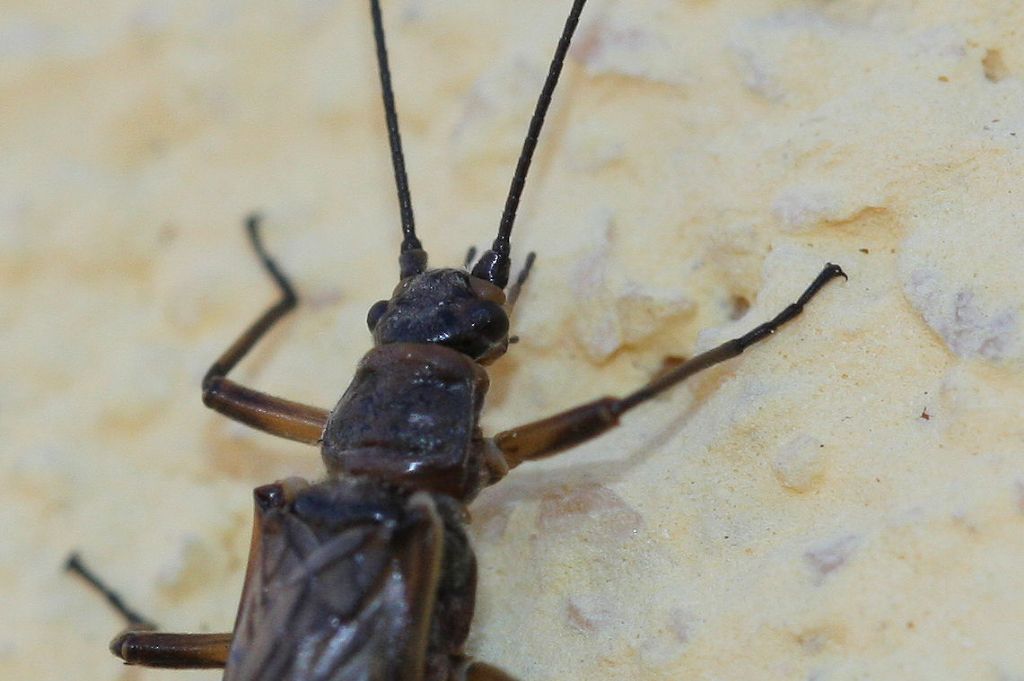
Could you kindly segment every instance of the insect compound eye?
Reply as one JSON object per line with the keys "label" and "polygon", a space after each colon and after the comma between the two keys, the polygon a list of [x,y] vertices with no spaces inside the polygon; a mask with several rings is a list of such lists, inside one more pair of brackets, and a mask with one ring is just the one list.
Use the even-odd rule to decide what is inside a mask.
{"label": "insect compound eye", "polygon": [[490,301],[486,301],[473,311],[472,326],[475,331],[490,340],[498,340],[504,337],[509,329],[509,320],[503,309],[498,305]]}
{"label": "insect compound eye", "polygon": [[367,314],[367,324],[370,331],[374,331],[375,327],[386,310],[388,306],[388,301],[384,300],[379,300],[371,306]]}

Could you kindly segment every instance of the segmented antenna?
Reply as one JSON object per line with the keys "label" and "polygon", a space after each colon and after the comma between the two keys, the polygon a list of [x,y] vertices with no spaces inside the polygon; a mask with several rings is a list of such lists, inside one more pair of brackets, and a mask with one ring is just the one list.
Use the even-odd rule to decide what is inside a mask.
{"label": "segmented antenna", "polygon": [[473,270],[473,276],[487,280],[503,289],[508,282],[510,267],[510,237],[517,210],[539,136],[573,36],[586,0],[575,0],[566,22],[531,120],[511,185],[499,227],[498,235],[493,243],[492,248],[483,254]]}
{"label": "segmented antenna", "polygon": [[374,27],[375,44],[392,161],[401,215],[403,239],[400,251],[401,278],[421,273],[426,267],[426,255],[419,240],[416,235],[411,198],[406,171],[387,53],[380,5],[379,0],[370,0],[370,6]]}

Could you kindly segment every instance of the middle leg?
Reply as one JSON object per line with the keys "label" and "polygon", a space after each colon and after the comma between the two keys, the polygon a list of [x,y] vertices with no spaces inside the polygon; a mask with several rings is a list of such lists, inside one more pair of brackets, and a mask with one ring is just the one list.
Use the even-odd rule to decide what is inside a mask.
{"label": "middle leg", "polygon": [[226,666],[233,637],[233,633],[195,634],[129,630],[118,635],[110,644],[110,651],[126,664],[159,668],[182,669],[195,669],[222,668]]}

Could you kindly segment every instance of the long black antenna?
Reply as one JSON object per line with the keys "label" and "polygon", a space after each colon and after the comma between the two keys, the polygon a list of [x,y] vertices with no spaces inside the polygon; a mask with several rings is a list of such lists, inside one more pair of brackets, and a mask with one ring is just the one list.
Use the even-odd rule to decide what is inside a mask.
{"label": "long black antenna", "polygon": [[513,178],[499,227],[498,235],[489,251],[485,252],[473,270],[473,275],[504,288],[508,281],[510,266],[510,237],[517,210],[539,136],[573,36],[586,0],[575,0],[566,22],[550,66],[548,74],[532,117]]}
{"label": "long black antenna", "polygon": [[400,251],[401,274],[402,278],[422,272],[426,264],[426,255],[422,250],[422,245],[416,235],[410,190],[409,189],[389,65],[380,5],[378,0],[370,0],[370,6],[374,27],[374,34],[379,72],[393,167],[401,215],[403,239]]}

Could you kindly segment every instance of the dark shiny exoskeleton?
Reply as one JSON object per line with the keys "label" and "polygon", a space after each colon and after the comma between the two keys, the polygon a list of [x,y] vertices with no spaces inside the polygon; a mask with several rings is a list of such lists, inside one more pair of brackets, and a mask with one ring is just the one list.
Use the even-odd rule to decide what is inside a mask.
{"label": "dark shiny exoskeleton", "polygon": [[331,475],[367,475],[383,479],[401,480],[407,484],[469,501],[485,485],[501,477],[503,471],[492,468],[499,461],[496,456],[488,468],[487,447],[476,425],[489,384],[486,372],[466,356],[444,347],[405,343],[377,347],[364,357],[351,384],[329,417],[323,434],[322,456]]}
{"label": "dark shiny exoskeleton", "polygon": [[373,304],[366,317],[375,345],[361,360],[351,383],[331,412],[265,394],[231,381],[226,375],[273,325],[297,305],[295,291],[263,246],[256,217],[246,223],[252,244],[282,295],[212,366],[203,381],[203,402],[226,416],[269,433],[320,447],[327,474],[320,483],[292,479],[258,487],[252,547],[235,629],[225,634],[163,634],[128,608],[73,557],[68,566],[98,586],[130,622],[129,630],[114,639],[110,649],[127,663],[164,667],[223,667],[228,681],[509,681],[507,673],[466,657],[463,650],[475,609],[476,561],[465,530],[467,503],[521,462],[550,456],[615,427],[621,415],[707,367],[736,356],[792,319],[829,280],[845,274],[829,263],[793,305],[750,332],[679,364],[623,398],[605,397],[487,438],[477,425],[490,381],[483,367],[508,351],[511,313],[534,259],[532,253],[510,287],[510,233],[536,141],[585,0],[574,1],[528,132],[496,239],[472,267],[472,250],[464,269],[427,269],[427,256],[415,234],[378,2],[370,2],[404,235],[399,259],[400,279],[390,298]]}
{"label": "dark shiny exoskeleton", "polygon": [[[457,668],[466,666],[460,655],[472,617],[477,567],[463,525],[463,507],[450,497],[380,483],[369,477],[331,479],[311,487],[297,480],[256,489],[256,536],[224,679],[279,681],[283,679],[456,679]],[[424,597],[424,590],[434,590],[434,599]]]}

